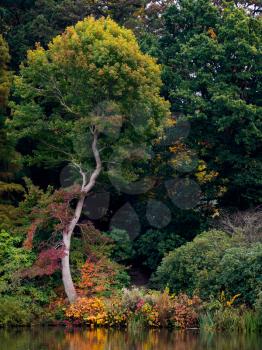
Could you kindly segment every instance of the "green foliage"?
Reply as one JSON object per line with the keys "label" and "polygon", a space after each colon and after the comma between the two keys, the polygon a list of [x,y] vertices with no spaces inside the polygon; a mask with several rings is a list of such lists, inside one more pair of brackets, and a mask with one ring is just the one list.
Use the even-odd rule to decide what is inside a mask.
{"label": "green foliage", "polygon": [[110,255],[112,259],[118,262],[124,262],[129,260],[132,259],[134,253],[133,248],[133,243],[130,238],[127,232],[124,230],[114,228],[110,231],[103,234],[112,240],[112,246],[110,250]]}
{"label": "green foliage", "polygon": [[244,242],[243,238],[235,236],[231,237],[220,231],[213,230],[199,235],[191,242],[186,244],[175,250],[165,257],[157,270],[156,274],[153,281],[163,288],[165,285],[169,285],[172,290],[177,291],[186,291],[189,293],[199,290],[201,296],[205,298],[211,295],[217,295],[219,291],[224,290],[232,295],[241,294],[241,299],[250,305],[253,304],[261,287],[262,266],[261,261],[262,247],[260,243],[248,245]]}
{"label": "green foliage", "polygon": [[2,35],[0,35],[0,112],[2,113],[6,106],[8,98],[10,86],[10,77],[8,73],[8,64],[10,59],[9,50],[8,46]]}
{"label": "green foliage", "polygon": [[14,194],[23,192],[23,187],[19,184],[10,182],[14,177],[14,173],[18,171],[18,167],[15,163],[18,157],[14,149],[14,144],[7,138],[7,130],[5,126],[6,117],[6,112],[11,81],[11,77],[8,71],[8,65],[10,58],[8,46],[1,34],[0,36],[0,151],[1,149],[0,156],[0,229],[10,227],[15,215],[15,211],[13,206]]}
{"label": "green foliage", "polygon": [[[262,329],[261,326],[262,326],[261,319],[259,314],[256,310],[248,309],[243,305],[241,305],[236,308],[233,306],[234,301],[240,295],[235,295],[232,299],[228,301],[219,299],[220,300],[214,300],[204,305],[200,314],[199,320],[201,330],[211,332],[216,331],[220,331],[233,332],[238,331],[248,333],[258,332]],[[224,297],[224,293],[222,293],[223,299]]]}
{"label": "green foliage", "polygon": [[[14,105],[14,117],[11,124],[16,139],[29,139],[37,143],[36,148],[28,156],[31,162],[52,166],[65,164],[65,161],[70,161],[74,164],[80,164],[87,172],[92,166],[91,153],[86,151],[91,148],[94,130],[99,134],[98,146],[105,150],[101,156],[104,162],[115,152],[121,157],[128,152],[125,148],[149,143],[156,134],[161,131],[163,122],[168,114],[168,104],[158,95],[161,85],[160,68],[153,59],[141,52],[134,36],[131,31],[120,27],[110,19],[102,19],[97,21],[91,17],[79,23],[74,27],[69,27],[63,35],[56,37],[46,50],[39,46],[35,51],[29,51],[27,64],[21,67],[21,74],[16,79],[16,95],[20,97],[22,103]],[[138,120],[142,115],[145,119],[142,124],[133,122],[135,116]],[[122,130],[118,136],[119,124]]]}
{"label": "green foliage", "polygon": [[157,230],[149,230],[139,237],[135,243],[136,253],[139,258],[143,260],[143,264],[148,267],[151,271],[155,271],[165,254],[173,250],[183,244],[185,241],[182,237],[175,233],[170,232],[166,230],[159,231]]}
{"label": "green foliage", "polygon": [[6,231],[2,230],[0,233],[0,293],[7,293],[15,290],[20,286],[20,281],[19,270],[25,269],[31,265],[34,259],[34,254],[25,250],[22,246],[22,238],[18,236],[12,236]]}
{"label": "green foliage", "polygon": [[[181,172],[188,177],[192,166],[194,175],[201,185],[205,210],[218,205],[242,208],[259,204],[262,198],[261,117],[261,17],[257,16],[261,8],[259,1],[181,0],[152,1],[142,0],[41,0],[11,1],[5,0],[0,10],[0,85],[0,326],[27,325],[43,315],[43,307],[59,295],[59,317],[63,317],[60,271],[51,276],[27,278],[23,273],[34,266],[42,242],[56,243],[61,239],[59,223],[66,222],[70,216],[52,217],[51,210],[65,215],[58,192],[47,186],[42,170],[50,166],[53,184],[61,168],[70,163],[77,173],[72,182],[78,182],[79,168],[87,174],[95,167],[91,147],[96,132],[104,173],[121,185],[136,181],[141,173],[148,173],[159,181],[154,189],[132,202],[137,213],[144,213],[150,197],[166,202],[170,200],[163,189],[165,180]],[[176,293],[200,294],[203,299],[211,299],[200,318],[201,327],[213,330],[239,330],[250,332],[262,328],[262,279],[262,246],[260,242],[259,216],[240,215],[221,224],[222,231],[214,230],[200,234],[210,224],[202,210],[172,210],[172,220],[167,228],[162,230],[148,229],[148,217],[141,214],[142,235],[132,242],[125,231],[114,229],[104,234],[82,221],[72,241],[70,259],[73,277],[84,296],[88,307],[93,294],[108,298],[122,293],[121,298],[113,301],[109,313],[113,324],[126,325],[128,309],[133,315],[128,322],[135,328],[145,324],[156,327],[170,324],[184,327],[187,310],[196,325],[197,316],[189,298],[184,295],[175,297],[167,292],[148,292],[137,288],[121,291],[130,281],[126,268],[118,264],[132,261],[143,264],[152,271],[156,270],[151,282],[162,290],[167,286]],[[178,119],[190,121],[190,135],[185,139],[163,146],[161,140],[168,140]],[[255,309],[251,310],[242,305],[237,308],[216,298],[222,290],[232,296],[240,293],[237,305],[242,302]],[[15,150],[15,143],[23,155],[24,171],[35,180],[25,179],[27,191],[18,183],[21,159]],[[130,149],[137,148],[147,152],[132,166],[129,161]],[[169,104],[160,95],[160,91],[170,101],[174,117],[167,123]],[[14,80],[9,68],[16,70],[22,61],[19,75]],[[76,202],[65,190],[62,195],[68,198],[68,208]],[[11,105],[8,100],[13,79],[14,86]],[[143,52],[156,56],[163,68],[155,60]],[[133,28],[138,40],[131,31],[125,28]],[[119,168],[110,165],[122,163]],[[241,232],[246,239],[237,234]]]}
{"label": "green foliage", "polygon": [[156,272],[153,281],[163,288],[167,285],[174,291],[186,291],[192,294],[196,290],[200,290],[201,294],[207,297],[210,293],[218,291],[218,286],[216,285],[215,278],[218,272],[218,265],[226,250],[234,244],[233,240],[226,234],[220,231],[213,230],[199,235],[191,242],[187,243],[171,252],[165,257]]}
{"label": "green foliage", "polygon": [[251,309],[247,309],[245,305],[239,305],[236,309],[235,304],[240,296],[238,293],[228,300],[223,290],[218,299],[212,299],[204,304],[200,316],[200,329],[210,332],[212,331],[220,330],[229,332],[238,331],[250,333],[260,330],[260,325],[259,316],[257,312]]}
{"label": "green foliage", "polygon": [[221,12],[211,1],[199,0],[182,0],[169,8],[165,15],[165,32],[160,41],[161,50],[159,54],[161,61],[165,66],[163,75],[164,83],[164,94],[169,98],[175,116],[189,120],[191,125],[191,131],[187,142],[190,147],[197,152],[199,158],[205,160],[209,170],[217,172],[218,176],[206,189],[206,194],[210,196],[222,196],[221,189],[227,189],[224,200],[234,206],[257,204],[261,202],[261,153],[261,114],[261,64],[261,51],[262,25],[261,18],[249,16],[244,10],[238,8],[231,3]]}
{"label": "green foliage", "polygon": [[222,286],[232,294],[242,293],[241,295],[245,301],[252,305],[255,301],[259,291],[262,289],[262,243],[255,243],[249,246],[234,247],[227,249],[219,264],[220,273],[217,277],[217,283]]}
{"label": "green foliage", "polygon": [[0,327],[8,327],[12,326],[13,327],[17,326],[17,327],[30,325],[32,321],[33,316],[31,312],[32,309],[21,300],[19,299],[15,296],[7,296],[3,297],[0,297]]}
{"label": "green foliage", "polygon": [[163,259],[155,274],[153,281],[163,288],[167,285],[173,290],[177,292],[182,291],[186,291],[192,294],[195,290],[200,289],[201,295],[207,296],[212,292],[216,293],[219,289],[215,282],[215,278],[218,272],[218,265],[226,250],[232,246],[234,242],[228,235],[220,231],[213,230],[199,235],[191,242],[185,244],[171,252]]}

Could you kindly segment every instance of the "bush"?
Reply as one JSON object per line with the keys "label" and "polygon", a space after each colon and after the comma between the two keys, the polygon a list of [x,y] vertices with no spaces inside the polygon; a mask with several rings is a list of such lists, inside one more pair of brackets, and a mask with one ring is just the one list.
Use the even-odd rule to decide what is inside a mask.
{"label": "bush", "polygon": [[16,297],[6,296],[2,297],[0,297],[0,326],[2,327],[15,326],[25,326],[30,324],[33,319],[33,315],[30,310],[31,310],[26,303]]}
{"label": "bush", "polygon": [[171,295],[167,289],[162,293],[155,291],[147,291],[143,289],[134,288],[130,290],[124,289],[117,295],[110,299],[94,297],[86,297],[78,298],[77,301],[66,309],[65,315],[71,322],[89,325],[89,326],[126,327],[133,329],[145,328],[174,327],[182,329],[198,326],[198,313],[201,302],[200,298],[196,297],[190,298],[184,294],[176,295],[178,296]]}
{"label": "bush", "polygon": [[163,289],[168,285],[172,291],[179,293],[180,292],[185,292],[191,295],[193,295],[195,291],[200,291],[200,296],[205,298],[214,292],[216,295],[222,286],[217,284],[217,277],[220,272],[219,265],[220,261],[224,255],[226,250],[234,246],[239,245],[241,240],[236,237],[232,238],[222,231],[213,230],[200,234],[191,242],[187,243],[171,252],[163,259],[152,279],[152,284],[157,287]]}
{"label": "bush", "polygon": [[238,331],[249,333],[256,332],[261,329],[261,319],[257,311],[250,309],[248,309],[245,305],[241,305],[236,308],[234,306],[236,300],[237,300],[240,294],[236,295],[228,300],[225,296],[224,292],[222,292],[219,299],[213,300],[211,302],[204,304],[202,310],[201,314],[199,318],[200,322],[200,329],[207,331],[225,331],[229,332]]}
{"label": "bush", "polygon": [[191,242],[186,244],[175,250],[165,257],[162,262],[152,280],[155,286],[159,288],[164,288],[168,285],[173,292],[185,292],[191,295],[195,292],[199,293],[201,298],[207,298],[212,295],[217,296],[222,289],[229,295],[241,294],[241,300],[251,306],[255,301],[256,297],[262,286],[262,243],[257,243],[247,244],[242,236],[235,235],[231,237],[224,232],[213,230],[199,235]]}
{"label": "bush", "polygon": [[261,290],[258,294],[257,298],[254,305],[256,311],[261,317],[261,323],[262,321],[262,292]]}
{"label": "bush", "polygon": [[242,299],[251,306],[255,301],[259,291],[262,289],[262,243],[255,243],[249,246],[237,247],[227,249],[219,265],[219,271],[221,272],[216,275],[217,284],[222,287],[231,294],[241,293]]}
{"label": "bush", "polygon": [[88,325],[102,325],[106,324],[106,320],[105,305],[103,299],[95,297],[89,298],[84,297],[82,298],[78,298],[76,302],[68,307],[66,311],[66,317],[83,322]]}
{"label": "bush", "polygon": [[78,286],[81,290],[81,294],[87,296],[91,296],[95,295],[100,296],[111,296],[115,292],[129,285],[130,279],[124,267],[106,257],[94,257],[87,260],[81,269],[81,278]]}
{"label": "bush", "polygon": [[11,289],[17,288],[19,280],[17,272],[22,269],[31,266],[34,259],[34,254],[30,252],[25,250],[22,246],[22,237],[17,236],[13,236],[9,233],[1,229],[0,234],[0,293],[10,292]]}

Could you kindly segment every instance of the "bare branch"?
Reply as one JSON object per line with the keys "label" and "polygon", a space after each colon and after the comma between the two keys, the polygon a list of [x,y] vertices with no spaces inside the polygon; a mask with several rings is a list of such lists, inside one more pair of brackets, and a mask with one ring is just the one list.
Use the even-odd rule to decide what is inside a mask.
{"label": "bare branch", "polygon": [[79,171],[82,177],[82,182],[81,191],[84,191],[85,185],[86,187],[87,180],[87,176],[86,172],[84,172],[81,166],[82,165],[80,165],[75,162],[73,162],[73,164]]}
{"label": "bare branch", "polygon": [[66,110],[70,113],[75,115],[79,117],[81,117],[81,115],[73,110],[72,108],[68,106],[64,98],[62,93],[57,84],[56,79],[55,81],[54,77],[51,77],[51,82],[52,82],[55,95],[58,99],[60,103],[65,109]]}
{"label": "bare branch", "polygon": [[216,226],[231,235],[242,233],[247,241],[250,242],[262,241],[262,212],[261,208],[254,209],[256,210],[241,211],[231,214],[226,213],[222,214]]}
{"label": "bare branch", "polygon": [[99,151],[97,147],[98,136],[98,132],[96,128],[94,127],[93,131],[94,139],[93,137],[92,149],[93,153],[96,163],[96,168],[92,174],[88,183],[84,188],[84,192],[87,193],[93,188],[100,173],[102,169],[102,164]]}

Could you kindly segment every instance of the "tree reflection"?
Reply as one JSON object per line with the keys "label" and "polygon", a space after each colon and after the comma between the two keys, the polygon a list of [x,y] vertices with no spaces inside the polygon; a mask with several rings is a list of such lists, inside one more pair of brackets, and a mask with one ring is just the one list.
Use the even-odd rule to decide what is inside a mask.
{"label": "tree reflection", "polygon": [[12,330],[0,330],[0,338],[1,350],[98,350],[195,350],[237,350],[241,349],[250,350],[261,350],[261,339],[257,335],[221,334],[200,334],[196,331],[181,331],[155,330],[143,331],[139,330],[130,332],[124,331],[117,331],[104,329],[82,330],[76,330],[68,331],[58,328],[32,328],[34,329]]}

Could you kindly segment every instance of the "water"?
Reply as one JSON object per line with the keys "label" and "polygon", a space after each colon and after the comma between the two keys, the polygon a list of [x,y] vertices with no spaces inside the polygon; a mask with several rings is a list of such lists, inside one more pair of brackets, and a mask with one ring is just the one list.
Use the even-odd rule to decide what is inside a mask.
{"label": "water", "polygon": [[200,334],[195,331],[178,332],[180,331],[153,330],[142,332],[135,332],[115,331],[102,329],[94,330],[80,330],[68,331],[58,328],[33,328],[35,329],[12,330],[0,330],[0,349],[3,350],[172,350],[262,350],[262,340],[259,335],[219,334]]}

